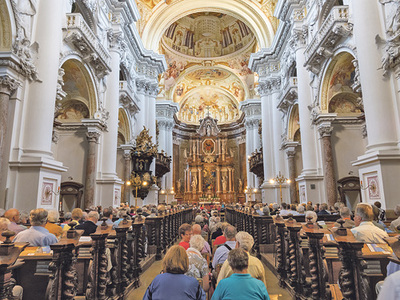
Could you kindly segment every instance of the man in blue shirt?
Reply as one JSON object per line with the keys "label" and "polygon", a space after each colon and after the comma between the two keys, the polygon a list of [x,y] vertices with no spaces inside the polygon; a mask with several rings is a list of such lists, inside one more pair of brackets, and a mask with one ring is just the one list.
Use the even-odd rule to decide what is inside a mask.
{"label": "man in blue shirt", "polygon": [[58,240],[55,235],[50,233],[45,227],[47,220],[48,212],[42,208],[38,208],[40,209],[35,209],[30,212],[30,222],[32,226],[29,229],[19,232],[14,239],[14,242],[28,242],[31,244],[28,246],[38,246],[43,247],[48,246],[54,244],[58,242]]}
{"label": "man in blue shirt", "polygon": [[249,274],[247,272],[249,255],[242,248],[238,248],[230,251],[228,257],[228,262],[234,273],[229,277],[220,281],[212,297],[212,300],[228,300],[232,299],[239,300],[270,300],[267,290],[263,282],[254,278]]}
{"label": "man in blue shirt", "polygon": [[235,227],[231,225],[230,225],[225,228],[224,233],[224,234],[226,238],[226,242],[218,247],[214,255],[214,257],[212,263],[213,269],[215,269],[218,264],[223,264],[227,258],[228,256],[229,251],[235,248],[236,246],[236,241],[235,237],[237,232]]}

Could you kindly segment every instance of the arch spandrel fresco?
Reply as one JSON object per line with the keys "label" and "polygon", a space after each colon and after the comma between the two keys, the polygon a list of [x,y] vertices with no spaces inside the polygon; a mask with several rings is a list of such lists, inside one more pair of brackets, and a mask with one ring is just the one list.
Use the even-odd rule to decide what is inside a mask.
{"label": "arch spandrel fresco", "polygon": [[218,124],[224,124],[234,122],[239,118],[240,114],[237,103],[234,101],[226,94],[221,91],[217,91],[210,88],[200,88],[193,92],[185,99],[181,103],[178,115],[179,120],[185,123],[198,125],[199,121],[209,114],[212,117],[218,120]]}

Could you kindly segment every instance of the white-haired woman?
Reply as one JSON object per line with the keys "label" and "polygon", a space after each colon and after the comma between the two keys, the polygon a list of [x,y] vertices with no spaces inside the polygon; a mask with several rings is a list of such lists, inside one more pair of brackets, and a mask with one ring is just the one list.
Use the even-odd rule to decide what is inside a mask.
{"label": "white-haired woman", "polygon": [[186,250],[189,258],[189,268],[185,275],[193,277],[197,279],[202,279],[202,285],[203,289],[207,292],[209,288],[209,270],[207,260],[202,256],[200,251],[203,249],[205,241],[201,235],[193,235],[190,240],[190,247]]}
{"label": "white-haired woman", "polygon": [[49,232],[53,234],[59,239],[60,239],[63,232],[63,228],[57,224],[59,221],[59,215],[58,211],[54,210],[49,210],[48,213],[47,223],[46,223],[45,227]]}

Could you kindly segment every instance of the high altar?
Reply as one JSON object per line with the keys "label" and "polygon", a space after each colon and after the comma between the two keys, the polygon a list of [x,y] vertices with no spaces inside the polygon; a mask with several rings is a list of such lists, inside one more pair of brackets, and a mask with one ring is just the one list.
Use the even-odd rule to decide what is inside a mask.
{"label": "high altar", "polygon": [[217,120],[208,115],[204,119],[200,120],[200,127],[192,137],[189,144],[189,151],[185,150],[184,157],[186,161],[186,168],[184,172],[184,190],[183,201],[188,202],[192,202],[209,201],[230,203],[236,199],[236,195],[234,181],[234,171],[235,171],[233,159],[234,155],[233,150],[227,150],[227,138],[225,134],[221,132],[217,125]]}

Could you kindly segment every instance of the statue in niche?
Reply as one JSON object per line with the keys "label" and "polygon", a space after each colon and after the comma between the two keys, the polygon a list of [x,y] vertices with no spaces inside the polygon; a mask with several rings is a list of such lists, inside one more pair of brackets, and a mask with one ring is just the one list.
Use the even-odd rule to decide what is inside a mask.
{"label": "statue in niche", "polygon": [[226,147],[225,142],[222,141],[222,154],[225,154],[226,152]]}
{"label": "statue in niche", "polygon": [[191,184],[192,187],[192,191],[195,192],[196,192],[197,182],[197,178],[198,177],[194,176]]}
{"label": "statue in niche", "polygon": [[185,147],[183,154],[184,158],[187,159],[188,157],[187,153],[187,149]]}
{"label": "statue in niche", "polygon": [[238,182],[238,191],[240,194],[243,190],[243,182],[239,177]]}
{"label": "statue in niche", "polygon": [[227,176],[223,176],[222,179],[222,185],[223,191],[226,191],[227,189]]}
{"label": "statue in niche", "polygon": [[193,155],[196,155],[196,146],[194,142],[193,144],[193,148],[192,146],[193,151]]}
{"label": "statue in niche", "polygon": [[176,181],[177,191],[179,194],[181,192],[182,184],[181,179],[180,179]]}
{"label": "statue in niche", "polygon": [[230,158],[231,156],[233,159],[234,155],[234,150],[233,149],[229,149],[230,154]]}

